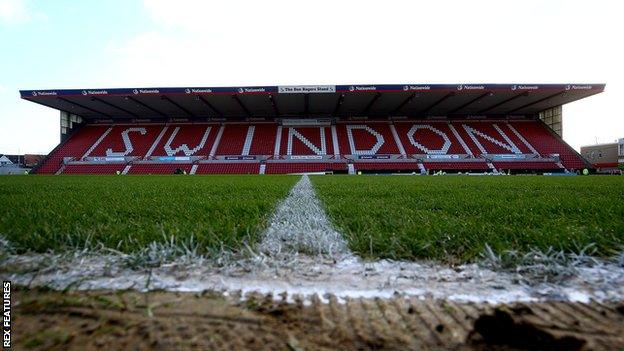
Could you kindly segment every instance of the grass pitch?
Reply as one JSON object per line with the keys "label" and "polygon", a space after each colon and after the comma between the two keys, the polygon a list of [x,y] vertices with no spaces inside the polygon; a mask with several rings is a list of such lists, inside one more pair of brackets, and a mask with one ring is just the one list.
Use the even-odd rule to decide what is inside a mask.
{"label": "grass pitch", "polygon": [[[546,250],[550,248],[576,253],[592,243],[598,256],[609,256],[624,249],[624,177],[480,177],[458,176],[434,177],[388,176],[319,176],[310,178],[333,223],[345,236],[352,251],[363,257],[401,259],[435,259],[450,262],[474,261],[483,253],[486,244],[499,253],[512,249],[522,254],[534,249]],[[174,237],[176,246],[192,245],[200,253],[210,256],[217,255],[223,250],[239,251],[245,241],[253,248],[279,200],[283,200],[300,176],[238,176],[50,176],[0,177],[0,235],[8,239],[17,252],[80,249],[98,244],[128,253],[142,249],[152,242],[167,243]]]}
{"label": "grass pitch", "polygon": [[195,245],[202,254],[218,253],[222,249],[237,250],[245,240],[253,247],[277,202],[285,197],[299,177],[281,176],[269,177],[247,176],[203,176],[199,177],[171,176],[16,176],[12,177],[0,177],[0,234],[10,241],[18,252],[33,251],[42,252],[50,250],[61,251],[70,248],[84,248],[100,242],[106,247],[126,252],[134,252],[152,242],[169,242],[173,236],[179,245]]}
{"label": "grass pitch", "polygon": [[347,239],[353,251],[364,257],[402,259],[430,258],[451,262],[473,261],[482,254],[487,243],[496,253],[514,249],[522,255],[532,249],[547,250],[551,248],[568,252],[576,252],[593,243],[597,255],[608,256],[622,251],[624,243],[624,177],[480,177],[458,176],[435,177],[383,176],[329,176],[311,178],[318,194],[335,224]]}

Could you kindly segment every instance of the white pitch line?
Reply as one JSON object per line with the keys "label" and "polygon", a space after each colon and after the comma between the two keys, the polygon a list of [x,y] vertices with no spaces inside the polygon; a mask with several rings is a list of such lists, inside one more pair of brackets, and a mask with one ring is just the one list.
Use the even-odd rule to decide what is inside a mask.
{"label": "white pitch line", "polygon": [[[357,297],[387,298],[399,295],[475,302],[506,303],[519,301],[560,300],[587,302],[591,301],[622,300],[624,296],[624,271],[621,263],[597,260],[594,264],[573,267],[571,276],[557,282],[550,283],[516,272],[492,270],[475,264],[468,264],[452,267],[427,261],[405,262],[382,260],[371,262],[364,261],[351,253],[344,238],[331,224],[308,177],[304,175],[277,208],[271,219],[270,224],[257,248],[262,255],[250,258],[242,257],[223,266],[212,261],[199,258],[188,261],[184,258],[149,269],[133,269],[126,266],[122,255],[82,253],[73,257],[50,254],[9,255],[0,261],[0,278],[20,285],[53,287],[60,290],[70,286],[79,290],[102,289],[161,289],[173,291],[221,291],[225,294],[238,291],[244,295],[249,292],[267,293],[277,298],[285,293],[290,301],[297,295],[308,300],[315,295],[326,301],[328,294],[336,296],[340,300]],[[0,252],[11,252],[10,244],[0,234]]]}
{"label": "white pitch line", "polygon": [[271,220],[270,225],[264,234],[263,239],[259,246],[259,251],[270,256],[293,253],[301,253],[313,255],[326,255],[338,257],[351,256],[346,240],[334,229],[321,204],[307,175],[303,175],[283,202],[279,204]]}
{"label": "white pitch line", "polygon": [[275,300],[286,294],[288,301],[294,301],[293,297],[300,296],[307,302],[315,295],[326,301],[328,294],[336,296],[340,300],[359,297],[374,298],[390,298],[397,295],[451,300],[461,302],[511,303],[521,301],[561,300],[581,302],[600,301],[621,301],[624,297],[624,271],[620,266],[607,262],[599,262],[596,266],[576,267],[576,273],[562,281],[549,283],[543,280],[525,280],[522,274],[505,271],[496,271],[470,264],[451,267],[431,262],[400,262],[383,260],[375,262],[364,262],[356,258],[335,261],[318,257],[300,256],[291,264],[251,269],[253,262],[240,262],[230,267],[219,267],[208,261],[193,263],[178,261],[151,268],[138,269],[128,268],[119,255],[91,255],[84,253],[73,257],[50,254],[12,255],[0,263],[0,279],[12,281],[15,285],[51,287],[60,290],[70,287],[77,290],[124,289],[136,289],[142,291],[156,289],[185,292],[218,291],[228,294],[239,291],[244,295],[251,292],[271,294]]}

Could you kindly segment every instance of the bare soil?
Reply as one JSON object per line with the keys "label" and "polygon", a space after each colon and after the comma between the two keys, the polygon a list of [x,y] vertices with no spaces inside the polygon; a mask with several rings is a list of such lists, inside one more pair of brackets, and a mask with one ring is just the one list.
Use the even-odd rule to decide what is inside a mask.
{"label": "bare soil", "polygon": [[390,299],[351,299],[341,302],[331,295],[327,304],[316,298],[305,302],[295,297],[295,303],[286,303],[286,296],[248,295],[243,299],[239,296],[226,297],[215,293],[192,293],[117,291],[63,292],[44,290],[17,289],[13,295],[13,332],[14,350],[114,350],[118,349],[193,350],[363,350],[450,349],[455,350],[510,349],[615,350],[624,349],[624,303],[592,303],[588,304],[561,302],[519,303],[510,305],[496,305],[464,303],[427,299],[412,299],[398,296]]}

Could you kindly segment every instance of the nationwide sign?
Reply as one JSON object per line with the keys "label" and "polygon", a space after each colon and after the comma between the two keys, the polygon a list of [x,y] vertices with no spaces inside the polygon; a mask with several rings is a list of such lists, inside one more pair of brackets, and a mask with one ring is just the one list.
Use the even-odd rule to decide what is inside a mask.
{"label": "nationwide sign", "polygon": [[242,93],[240,94],[247,93],[262,93],[267,92],[267,89],[263,87],[258,87],[252,88],[242,87],[237,89],[238,93]]}
{"label": "nationwide sign", "polygon": [[537,90],[541,88],[537,85],[512,85],[511,88],[512,91],[519,90]]}
{"label": "nationwide sign", "polygon": [[58,95],[56,91],[33,91],[32,90],[31,95],[35,97],[40,96],[56,96]]}
{"label": "nationwide sign", "polygon": [[212,89],[208,88],[186,88],[185,91],[186,94],[203,94],[212,93],[213,91]]}
{"label": "nationwide sign", "polygon": [[483,85],[458,85],[457,88],[457,90],[461,91],[462,90],[484,90],[487,88]]}
{"label": "nationwide sign", "polygon": [[254,156],[226,156],[222,158],[226,160],[256,160],[256,157]]}
{"label": "nationwide sign", "polygon": [[325,158],[321,155],[292,155],[288,157],[292,160],[319,160]]}
{"label": "nationwide sign", "polygon": [[408,92],[412,93],[419,92],[426,93],[445,92],[466,93],[477,93],[486,91],[521,92],[549,90],[556,91],[604,91],[605,84],[397,84],[393,85],[383,84],[381,85],[295,85],[273,86],[241,87],[185,87],[141,88],[86,89],[42,90],[20,90],[21,97],[25,99],[82,96],[90,97],[99,96],[122,96],[127,97],[161,95],[165,96],[170,95],[231,94],[271,94],[275,93],[286,94],[359,93],[364,94],[382,92]]}
{"label": "nationwide sign", "polygon": [[361,159],[391,159],[391,155],[359,155],[358,158]]}
{"label": "nationwide sign", "polygon": [[302,85],[300,86],[278,86],[278,92],[287,94],[290,93],[336,93],[336,85]]}
{"label": "nationwide sign", "polygon": [[426,157],[428,159],[459,159],[461,156],[457,154],[436,155],[434,154],[427,154]]}
{"label": "nationwide sign", "polygon": [[377,87],[373,85],[374,86],[350,86],[349,89],[350,92],[359,91],[377,91]]}
{"label": "nationwide sign", "polygon": [[86,96],[89,95],[108,95],[108,92],[105,90],[83,90],[81,94]]}
{"label": "nationwide sign", "polygon": [[133,89],[133,94],[137,95],[138,94],[159,94],[161,90],[157,89]]}
{"label": "nationwide sign", "polygon": [[403,87],[403,91],[424,91],[431,90],[431,86],[427,85],[406,85],[404,86]]}
{"label": "nationwide sign", "polygon": [[565,90],[589,90],[593,89],[592,85],[567,85]]}

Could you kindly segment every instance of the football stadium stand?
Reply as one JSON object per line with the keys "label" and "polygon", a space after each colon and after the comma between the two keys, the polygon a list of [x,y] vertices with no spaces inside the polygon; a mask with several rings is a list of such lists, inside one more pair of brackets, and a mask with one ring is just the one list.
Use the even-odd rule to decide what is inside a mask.
{"label": "football stadium stand", "polygon": [[393,172],[426,174],[437,171],[462,172],[569,172],[591,167],[585,159],[573,149],[539,117],[541,111],[601,92],[605,88],[602,84],[568,85],[451,85],[242,87],[238,88],[194,88],[22,91],[22,98],[61,110],[61,143],[33,170],[40,174],[220,174],[238,173],[247,174]]}

